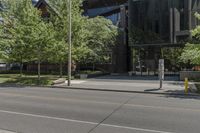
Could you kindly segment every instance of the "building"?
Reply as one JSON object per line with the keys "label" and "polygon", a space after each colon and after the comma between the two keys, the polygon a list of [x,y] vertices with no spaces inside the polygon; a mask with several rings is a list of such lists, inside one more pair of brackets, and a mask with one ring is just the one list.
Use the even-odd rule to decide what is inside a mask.
{"label": "building", "polygon": [[[137,71],[137,66],[140,66],[140,69],[145,68],[144,72],[145,71],[157,71],[158,67],[158,62],[159,58],[163,58],[162,55],[162,50],[166,48],[170,48],[172,49],[176,47],[183,47],[186,41],[191,40],[190,30],[196,27],[199,23],[197,19],[195,18],[194,13],[200,11],[200,0],[129,0],[129,32],[129,47],[134,51],[132,55],[132,59],[135,59],[133,64],[133,71]],[[167,69],[172,70],[172,67],[166,63]]]}
{"label": "building", "polygon": [[[83,4],[84,14],[82,14],[90,17],[103,16],[106,18],[111,20],[122,32],[119,38],[119,40],[112,52],[112,62],[101,67],[111,72],[118,73],[122,73],[130,71],[134,72],[138,71],[143,72],[141,71],[147,72],[151,71],[155,73],[158,68],[158,62],[160,58],[163,58],[162,54],[162,50],[166,48],[176,48],[183,47],[185,43],[188,39],[191,39],[190,30],[196,27],[200,22],[194,17],[194,13],[200,11],[200,0],[84,0]],[[36,5],[36,7],[40,8],[46,13],[45,5],[48,5],[48,1],[44,0],[40,0]],[[171,66],[169,64],[166,69],[172,70]]]}
{"label": "building", "polygon": [[0,60],[0,72],[8,70],[12,69],[11,68],[11,64],[8,63],[1,59]]}
{"label": "building", "polygon": [[38,1],[39,0],[32,0],[33,5],[36,5]]}

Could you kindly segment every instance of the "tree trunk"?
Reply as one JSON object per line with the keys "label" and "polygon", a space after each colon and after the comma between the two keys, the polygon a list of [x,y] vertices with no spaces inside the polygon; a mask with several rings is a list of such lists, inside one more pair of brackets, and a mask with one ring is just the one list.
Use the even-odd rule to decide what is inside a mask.
{"label": "tree trunk", "polygon": [[22,56],[19,57],[21,58],[20,61],[21,59],[20,66],[20,77],[22,77],[23,71],[23,60]]}
{"label": "tree trunk", "polygon": [[38,84],[40,84],[41,76],[40,78],[40,73],[41,69],[40,71],[41,67],[40,68],[41,64],[40,60],[38,60]]}
{"label": "tree trunk", "polygon": [[93,62],[93,71],[95,71],[95,64]]}
{"label": "tree trunk", "polygon": [[23,63],[21,61],[20,66],[20,77],[22,77],[23,71]]}
{"label": "tree trunk", "polygon": [[62,78],[63,74],[63,64],[64,63],[60,62],[60,78]]}

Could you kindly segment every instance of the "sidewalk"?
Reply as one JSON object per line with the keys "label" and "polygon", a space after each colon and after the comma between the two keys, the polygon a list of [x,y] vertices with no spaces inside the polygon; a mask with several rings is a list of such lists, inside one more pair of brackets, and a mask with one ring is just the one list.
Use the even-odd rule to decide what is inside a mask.
{"label": "sidewalk", "polygon": [[[164,94],[185,94],[184,91],[184,83],[180,81],[164,81],[163,84],[163,88],[161,89],[159,89],[159,81],[154,79],[150,80],[144,80],[140,79],[138,80],[134,79],[122,78],[118,77],[110,78],[107,76],[99,78],[95,79],[79,80],[73,80],[72,83],[72,89],[74,88],[78,89],[78,88],[82,89],[97,90],[108,91],[127,92],[147,93]],[[67,87],[67,83],[59,85],[59,87]]]}

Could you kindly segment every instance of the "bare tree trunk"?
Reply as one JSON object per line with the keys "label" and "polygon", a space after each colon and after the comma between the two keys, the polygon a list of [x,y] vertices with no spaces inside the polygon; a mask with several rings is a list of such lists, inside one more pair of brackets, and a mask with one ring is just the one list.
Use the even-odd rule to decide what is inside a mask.
{"label": "bare tree trunk", "polygon": [[62,78],[63,74],[63,64],[64,63],[60,62],[60,78]]}

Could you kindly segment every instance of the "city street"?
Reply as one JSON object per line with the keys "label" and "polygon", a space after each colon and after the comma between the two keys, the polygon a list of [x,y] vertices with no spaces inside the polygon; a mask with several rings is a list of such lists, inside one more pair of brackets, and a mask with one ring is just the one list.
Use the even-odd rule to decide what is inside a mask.
{"label": "city street", "polygon": [[200,11],[200,0],[0,0],[0,133],[200,133]]}
{"label": "city street", "polygon": [[182,96],[142,94],[124,93],[96,91],[78,90],[69,90],[53,88],[20,87],[0,87],[0,128],[3,131],[8,129],[9,133],[15,132],[20,133],[198,133],[200,129],[199,123],[200,119],[200,97],[190,97]]}

